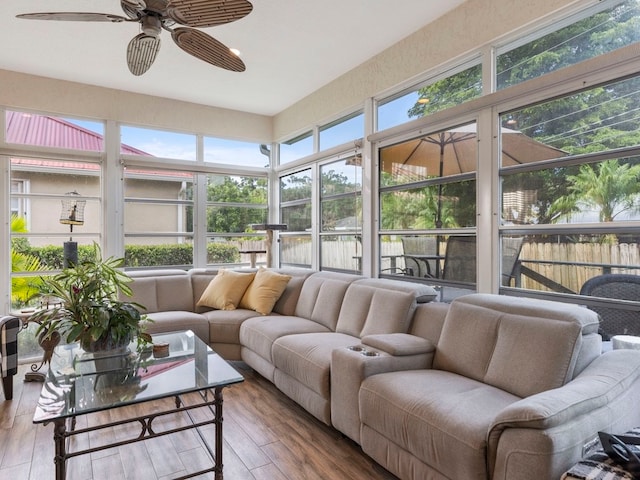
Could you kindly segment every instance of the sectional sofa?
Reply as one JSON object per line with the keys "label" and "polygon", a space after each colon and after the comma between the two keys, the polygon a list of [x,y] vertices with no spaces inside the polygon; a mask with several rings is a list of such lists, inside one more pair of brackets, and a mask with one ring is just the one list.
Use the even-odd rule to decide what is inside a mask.
{"label": "sectional sofa", "polygon": [[273,270],[291,277],[268,316],[246,308],[226,310],[197,306],[217,270],[133,272],[133,300],[145,306],[151,319],[150,333],[189,328],[227,360],[243,360],[322,422],[332,426],[359,444],[365,453],[401,479],[556,479],[582,456],[583,448],[595,438],[598,431],[624,432],[640,424],[640,351],[618,350],[603,353],[597,315],[586,308],[569,304],[477,293],[456,299],[450,304],[435,302],[436,291],[421,284],[302,269]]}

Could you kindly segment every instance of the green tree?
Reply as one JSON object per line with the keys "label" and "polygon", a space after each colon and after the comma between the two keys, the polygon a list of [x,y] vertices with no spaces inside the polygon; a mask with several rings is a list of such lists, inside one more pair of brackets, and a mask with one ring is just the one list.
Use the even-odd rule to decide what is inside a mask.
{"label": "green tree", "polygon": [[[24,238],[13,238],[11,252],[12,268],[12,272],[28,273],[49,270],[37,257],[24,252],[24,248],[28,245],[28,241]],[[12,306],[19,308],[25,305],[38,294],[39,288],[42,282],[40,277],[32,276],[12,277],[11,296]],[[11,233],[27,233],[27,224],[25,218],[15,215],[11,215]]]}
{"label": "green tree", "polygon": [[582,205],[598,210],[600,222],[612,222],[621,213],[631,211],[640,211],[640,205],[638,201],[640,193],[640,164],[632,165],[626,163],[620,164],[617,159],[610,159],[595,165],[589,164],[581,165],[578,174],[567,177],[569,194],[559,198],[552,204],[551,215],[556,219],[564,218],[573,213],[581,211]]}
{"label": "green tree", "polygon": [[[207,187],[207,201],[221,204],[208,209],[207,216],[207,222],[208,232],[239,233],[248,231],[250,224],[265,223],[267,214],[267,180],[262,178],[248,177],[237,177],[226,176],[222,177],[214,177]],[[256,207],[247,206],[255,203]]]}

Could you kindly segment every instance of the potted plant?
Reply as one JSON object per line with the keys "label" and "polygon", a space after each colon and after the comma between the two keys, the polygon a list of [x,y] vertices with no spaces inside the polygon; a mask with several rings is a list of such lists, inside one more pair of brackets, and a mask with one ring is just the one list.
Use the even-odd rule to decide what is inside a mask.
{"label": "potted plant", "polygon": [[151,342],[151,337],[145,330],[146,317],[140,314],[141,305],[131,302],[123,302],[117,299],[120,292],[130,296],[132,292],[128,284],[133,280],[119,268],[124,265],[124,259],[111,257],[103,260],[98,244],[94,244],[94,260],[86,260],[51,277],[43,277],[40,292],[43,296],[56,298],[55,303],[37,311],[29,319],[40,324],[36,334],[44,339],[61,335],[69,342],[79,342],[86,351],[108,350],[125,347],[136,337],[139,345]]}

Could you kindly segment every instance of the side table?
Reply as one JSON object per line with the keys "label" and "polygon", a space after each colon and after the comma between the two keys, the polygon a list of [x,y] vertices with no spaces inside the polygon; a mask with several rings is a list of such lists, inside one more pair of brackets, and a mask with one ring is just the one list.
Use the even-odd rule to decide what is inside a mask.
{"label": "side table", "polygon": [[[58,332],[54,332],[50,338],[44,338],[44,333],[38,336],[37,340],[39,345],[43,350],[43,354],[42,359],[39,364],[37,362],[32,364],[30,368],[30,371],[25,374],[24,382],[33,382],[31,381],[43,382],[46,374],[40,371],[42,367],[50,362],[54,349],[59,344],[61,337]],[[12,315],[19,318],[22,322],[21,331],[27,328],[30,323],[39,323],[30,320],[31,314],[32,316],[36,309],[26,309],[18,312],[12,312]]]}

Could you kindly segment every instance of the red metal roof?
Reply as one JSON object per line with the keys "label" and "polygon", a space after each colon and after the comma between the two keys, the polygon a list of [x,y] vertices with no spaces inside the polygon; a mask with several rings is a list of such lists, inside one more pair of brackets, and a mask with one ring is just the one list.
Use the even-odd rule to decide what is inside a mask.
{"label": "red metal roof", "polygon": [[[33,145],[90,151],[104,151],[104,139],[102,135],[57,117],[20,112],[6,111],[6,142],[24,145]],[[121,147],[121,153],[147,156],[151,154],[124,144]]]}

